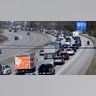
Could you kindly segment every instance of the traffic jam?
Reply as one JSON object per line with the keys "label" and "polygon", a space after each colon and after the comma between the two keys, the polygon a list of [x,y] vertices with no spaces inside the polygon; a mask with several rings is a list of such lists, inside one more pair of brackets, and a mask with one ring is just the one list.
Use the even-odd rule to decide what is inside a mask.
{"label": "traffic jam", "polygon": [[[55,37],[56,39],[53,41],[52,41],[45,46],[40,49],[39,50],[39,57],[42,58],[43,56],[43,60],[40,61],[39,59],[39,62],[37,57],[36,59],[35,52],[31,51],[33,52],[26,52],[21,54],[17,56],[16,55],[14,59],[15,75],[55,75],[56,71],[56,66],[61,66],[67,63],[65,62],[67,61],[71,58],[70,57],[74,56],[77,51],[80,47],[81,45],[82,47],[82,42],[80,37],[78,31],[70,32],[66,32],[62,31],[60,32],[56,30],[48,30],[42,29],[44,30],[40,30],[40,32],[45,34],[49,34]],[[3,75],[7,75],[12,74],[12,70],[10,66],[9,65],[1,64],[0,65],[0,74]],[[27,35],[31,35],[30,33],[32,32],[28,31],[27,30]],[[15,37],[14,40],[18,40],[18,37]],[[9,32],[13,31],[9,29]],[[17,32],[17,30],[14,30],[14,32]]]}
{"label": "traffic jam", "polygon": [[[46,46],[41,49],[39,54],[42,56],[44,56],[44,60],[43,63],[41,63],[38,69],[38,74],[41,75],[54,75],[56,70],[55,69],[56,66],[61,66],[65,64],[66,64],[66,59],[67,61],[71,58],[70,57],[74,56],[78,49],[82,46],[82,42],[80,37],[77,31],[73,31],[75,32],[62,33],[64,32],[60,33],[57,33],[57,35],[55,35],[56,33],[53,34],[52,32],[53,37],[54,36],[56,36],[56,40],[53,42],[52,42]],[[46,66],[50,65],[51,66],[50,68]]]}

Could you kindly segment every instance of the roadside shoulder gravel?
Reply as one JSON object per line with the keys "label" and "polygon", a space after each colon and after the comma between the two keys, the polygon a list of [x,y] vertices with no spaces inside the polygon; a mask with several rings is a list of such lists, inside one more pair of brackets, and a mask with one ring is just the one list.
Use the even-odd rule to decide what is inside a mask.
{"label": "roadside shoulder gravel", "polygon": [[91,61],[87,70],[84,75],[96,75],[96,49],[95,51],[96,47],[96,38],[91,36],[88,36],[88,34],[82,34],[82,36],[84,36],[92,40],[94,44],[94,56],[91,57],[93,57]]}

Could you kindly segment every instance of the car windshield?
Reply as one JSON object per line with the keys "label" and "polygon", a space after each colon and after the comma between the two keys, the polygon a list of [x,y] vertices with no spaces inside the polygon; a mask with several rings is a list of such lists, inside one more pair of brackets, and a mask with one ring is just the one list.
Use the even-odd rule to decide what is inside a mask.
{"label": "car windshield", "polygon": [[66,40],[70,40],[70,38],[66,38]]}
{"label": "car windshield", "polygon": [[44,52],[44,50],[40,50],[40,52]]}
{"label": "car windshield", "polygon": [[76,46],[76,44],[71,45],[74,46]]}
{"label": "car windshield", "polygon": [[62,53],[59,55],[67,55],[67,53]]}
{"label": "car windshield", "polygon": [[52,67],[52,64],[46,64],[47,67]]}
{"label": "car windshield", "polygon": [[10,68],[7,64],[5,67],[6,68]]}
{"label": "car windshield", "polygon": [[53,59],[61,59],[61,57],[56,57]]}
{"label": "car windshield", "polygon": [[67,39],[65,42],[69,42]]}

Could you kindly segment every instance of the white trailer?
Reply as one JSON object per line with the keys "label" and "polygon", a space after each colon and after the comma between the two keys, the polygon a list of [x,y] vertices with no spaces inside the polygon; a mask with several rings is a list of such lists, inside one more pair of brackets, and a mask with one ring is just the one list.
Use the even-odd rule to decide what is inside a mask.
{"label": "white trailer", "polygon": [[44,47],[44,53],[55,53],[56,51],[55,46],[53,45],[48,45]]}
{"label": "white trailer", "polygon": [[74,31],[73,33],[73,37],[78,36],[79,36],[79,32],[78,31]]}
{"label": "white trailer", "polygon": [[44,47],[44,59],[53,59],[53,58],[59,51],[59,46],[55,47],[57,46],[52,45],[48,45]]}

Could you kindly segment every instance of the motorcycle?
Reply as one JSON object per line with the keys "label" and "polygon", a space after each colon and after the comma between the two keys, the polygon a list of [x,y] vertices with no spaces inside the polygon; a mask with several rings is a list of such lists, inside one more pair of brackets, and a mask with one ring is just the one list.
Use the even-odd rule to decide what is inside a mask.
{"label": "motorcycle", "polygon": [[87,45],[90,45],[90,43],[91,42],[87,41]]}

